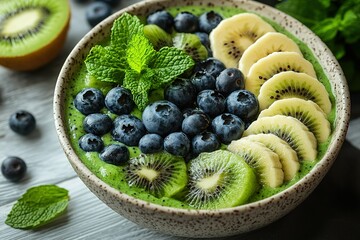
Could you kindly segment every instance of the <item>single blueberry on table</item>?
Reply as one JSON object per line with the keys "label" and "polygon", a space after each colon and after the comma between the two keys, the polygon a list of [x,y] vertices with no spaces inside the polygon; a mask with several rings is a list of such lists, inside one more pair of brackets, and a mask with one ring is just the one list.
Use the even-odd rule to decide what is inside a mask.
{"label": "single blueberry on table", "polygon": [[171,33],[173,25],[174,25],[174,19],[172,15],[166,11],[164,10],[161,10],[154,12],[147,16],[147,24],[154,24],[158,26],[164,30],[169,33]]}
{"label": "single blueberry on table", "polygon": [[19,110],[12,114],[9,119],[9,125],[12,130],[17,133],[21,135],[27,135],[29,134],[35,129],[36,125],[36,120],[33,115],[29,112],[24,110]]}
{"label": "single blueberry on table", "polygon": [[142,121],[136,117],[132,115],[122,115],[117,117],[114,121],[114,127],[112,131],[112,135],[113,139],[122,143],[128,146],[138,146],[139,140],[146,134],[146,130],[144,125]]}
{"label": "single blueberry on table", "polygon": [[198,29],[199,22],[198,17],[191,13],[186,11],[185,11],[177,14],[174,19],[174,27],[177,32],[182,33],[193,33],[197,31]]}
{"label": "single blueberry on table", "polygon": [[145,108],[142,114],[142,119],[144,124],[146,128],[149,133],[155,133],[160,135],[164,137],[173,132],[180,130],[182,121],[183,121],[183,117],[181,112],[179,108],[174,104],[166,100],[161,100],[150,104]]}
{"label": "single blueberry on table", "polygon": [[10,181],[15,182],[19,181],[25,176],[27,168],[26,164],[23,159],[14,156],[10,156],[6,158],[2,161],[1,167],[1,171],[4,177]]}
{"label": "single blueberry on table", "polygon": [[133,109],[135,105],[131,92],[127,89],[122,87],[115,87],[108,92],[105,98],[105,104],[109,111],[115,114],[119,115],[126,114],[130,114]]}
{"label": "single blueberry on table", "polygon": [[181,78],[174,80],[169,86],[165,88],[164,95],[165,99],[173,103],[181,109],[185,107],[193,106],[196,98],[196,90],[192,83],[189,80],[185,79],[179,79]]}
{"label": "single blueberry on table", "polygon": [[217,137],[214,133],[210,132],[203,132],[193,137],[192,142],[192,150],[194,155],[196,156],[203,152],[212,152],[220,148],[220,144],[221,145]]}
{"label": "single blueberry on table", "polygon": [[235,68],[228,68],[224,70],[223,70],[216,79],[216,89],[225,96],[229,95],[231,93],[236,90],[244,89],[245,85],[244,75],[242,73],[239,69]]}
{"label": "single blueberry on table", "polygon": [[211,74],[204,71],[196,71],[191,77],[191,82],[195,87],[198,93],[199,92],[209,89],[215,89],[216,85],[216,80]]}
{"label": "single blueberry on table", "polygon": [[186,134],[191,137],[200,133],[204,131],[208,128],[210,124],[210,120],[207,115],[203,112],[198,112],[200,113],[195,113],[188,115],[190,116],[185,117],[182,123],[182,131]]}
{"label": "single blueberry on table", "polygon": [[88,133],[84,135],[79,139],[79,146],[83,151],[88,152],[99,152],[103,149],[104,145],[103,141],[102,141],[101,137],[91,133]]}
{"label": "single blueberry on table", "polygon": [[83,126],[84,130],[88,133],[92,133],[99,136],[103,135],[107,133],[111,130],[112,126],[112,120],[108,115],[99,113],[93,113],[95,114],[90,114],[86,116],[83,122]]}
{"label": "single blueberry on table", "polygon": [[255,119],[259,111],[259,105],[258,101],[256,97],[252,92],[245,90],[240,90],[232,92],[227,98],[226,101],[226,107],[228,112],[233,114],[237,116],[246,122],[250,122]]}
{"label": "single blueberry on table", "polygon": [[212,122],[212,127],[213,133],[215,133],[220,141],[225,144],[230,144],[232,140],[235,140],[240,139],[244,131],[244,127],[245,125],[244,123],[240,118],[235,115],[228,113],[224,113],[214,118]]}
{"label": "single blueberry on table", "polygon": [[213,11],[208,11],[210,12],[206,12],[199,16],[199,30],[203,32],[205,32],[209,34],[214,28],[216,28],[219,23],[223,20],[222,16],[217,13]]}
{"label": "single blueberry on table", "polygon": [[156,134],[146,134],[140,139],[139,144],[139,148],[142,153],[149,154],[159,152],[162,150],[163,150],[163,144],[164,140],[163,139],[160,135]]}
{"label": "single blueberry on table", "polygon": [[130,156],[130,154],[128,149],[126,146],[122,145],[115,144],[111,144],[111,145],[106,146],[103,150],[99,155],[101,160],[107,163],[118,166],[124,164],[129,160]]}
{"label": "single blueberry on table", "polygon": [[102,92],[98,89],[94,88],[85,88],[77,94],[74,100],[74,104],[75,108],[83,114],[86,115],[93,113],[98,113],[104,106],[104,96]]}
{"label": "single blueberry on table", "polygon": [[173,155],[185,157],[190,151],[191,144],[189,139],[184,132],[174,132],[165,137],[164,142],[164,150]]}
{"label": "single blueberry on table", "polygon": [[108,3],[96,1],[89,4],[86,9],[86,18],[90,26],[93,27],[112,14],[112,8]]}
{"label": "single blueberry on table", "polygon": [[204,90],[198,94],[197,100],[197,104],[199,108],[212,118],[224,112],[225,110],[225,97],[221,94],[218,92],[214,90]]}
{"label": "single blueberry on table", "polygon": [[217,76],[226,68],[224,64],[219,60],[215,58],[211,57],[197,63],[195,67],[195,71],[202,71],[206,72],[210,74],[216,79]]}

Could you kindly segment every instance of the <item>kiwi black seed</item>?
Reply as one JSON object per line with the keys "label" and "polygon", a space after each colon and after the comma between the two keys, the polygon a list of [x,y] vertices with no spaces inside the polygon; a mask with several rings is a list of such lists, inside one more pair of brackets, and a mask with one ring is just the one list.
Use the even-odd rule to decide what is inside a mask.
{"label": "kiwi black seed", "polygon": [[156,50],[158,50],[166,46],[172,46],[173,44],[171,35],[166,32],[155,24],[149,24],[144,26],[144,33],[145,35],[150,41],[153,45]]}
{"label": "kiwi black seed", "polygon": [[208,56],[208,51],[204,45],[201,42],[198,36],[194,34],[186,33],[177,33],[173,39],[174,46],[178,48],[183,50],[189,55],[196,61],[200,61],[206,59]]}
{"label": "kiwi black seed", "polygon": [[170,197],[178,193],[184,189],[187,183],[186,165],[183,158],[171,155],[164,152],[163,153],[149,154],[142,154],[135,158],[130,159],[129,165],[125,167],[125,173],[128,184],[132,187],[132,186],[144,189],[148,192],[159,198],[164,197]]}

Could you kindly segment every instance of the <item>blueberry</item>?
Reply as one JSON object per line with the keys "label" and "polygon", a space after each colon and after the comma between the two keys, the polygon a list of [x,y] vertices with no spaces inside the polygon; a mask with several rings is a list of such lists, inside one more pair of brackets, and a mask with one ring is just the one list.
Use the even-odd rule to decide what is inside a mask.
{"label": "blueberry", "polygon": [[133,100],[131,92],[129,90],[122,87],[115,87],[108,92],[105,98],[105,104],[109,111],[115,114],[119,115],[126,114],[130,114],[133,109],[135,105],[134,101]]}
{"label": "blueberry", "polygon": [[191,13],[184,11],[186,12],[181,12],[176,15],[174,19],[174,25],[175,29],[177,32],[186,33],[193,33],[197,31],[198,29],[199,22],[198,17]]}
{"label": "blueberry", "polygon": [[184,109],[182,113],[184,118],[185,118],[191,115],[199,113],[197,114],[205,114],[201,109],[197,108],[187,108],[185,109]]}
{"label": "blueberry", "polygon": [[130,155],[129,151],[127,147],[123,145],[113,144],[106,146],[100,154],[100,159],[107,163],[118,166],[124,164],[129,160],[130,156]]}
{"label": "blueberry", "polygon": [[163,144],[164,140],[163,139],[160,135],[156,134],[146,134],[140,139],[139,144],[139,148],[142,153],[149,154],[158,152],[162,150],[163,150]]}
{"label": "blueberry", "polygon": [[203,32],[195,32],[195,34],[199,37],[200,41],[205,47],[210,48],[210,44],[209,35],[207,33]]}
{"label": "blueberry", "polygon": [[182,132],[174,132],[170,134],[164,139],[164,150],[173,155],[186,157],[185,156],[190,152],[190,141],[186,134]]}
{"label": "blueberry", "polygon": [[200,92],[197,97],[197,101],[198,107],[212,118],[224,112],[225,110],[225,97],[221,94],[218,92],[214,90],[205,90],[201,92]]}
{"label": "blueberry", "polygon": [[108,4],[112,6],[116,6],[120,1],[121,0],[97,0],[95,1],[107,3]]}
{"label": "blueberry", "polygon": [[214,118],[212,122],[212,129],[222,143],[227,144],[231,144],[229,143],[233,140],[239,139],[242,135],[244,131],[244,123],[240,118],[235,115],[228,113],[224,113]]}
{"label": "blueberry", "polygon": [[228,68],[224,70],[223,70],[216,79],[216,89],[221,93],[226,96],[228,95],[235,90],[244,89],[245,85],[244,76],[240,70],[236,68]]}
{"label": "blueberry", "polygon": [[196,71],[192,76],[190,80],[195,87],[198,93],[199,92],[200,92],[207,89],[215,89],[216,83],[216,79],[210,74],[206,72],[202,71]]}
{"label": "blueberry", "polygon": [[111,130],[112,126],[112,120],[108,115],[99,113],[93,113],[95,114],[90,114],[86,116],[83,122],[83,126],[85,131],[88,133],[92,133],[100,136],[105,134]]}
{"label": "blueberry", "polygon": [[209,127],[210,123],[210,121],[207,115],[203,112],[197,112],[199,113],[194,113],[184,118],[183,122],[182,123],[182,131],[191,137],[200,133],[204,131]]}
{"label": "blueberry", "polygon": [[219,14],[213,11],[208,11],[210,12],[206,12],[199,16],[199,30],[203,32],[205,32],[209,34],[223,19]]}
{"label": "blueberry", "polygon": [[259,111],[259,105],[258,101],[256,97],[252,92],[245,90],[240,90],[232,92],[228,97],[227,96],[226,103],[227,111],[239,117],[246,122],[249,122],[255,119]]}
{"label": "blueberry", "polygon": [[220,148],[220,143],[217,137],[214,133],[210,132],[202,132],[194,137],[192,140],[192,150],[194,155],[196,156],[203,152],[211,152],[216,150]]}
{"label": "blueberry", "polygon": [[179,108],[174,104],[170,102],[165,100],[161,100],[153,103],[147,106],[143,112],[142,117],[143,122],[148,132],[158,134],[164,137],[165,136],[172,132],[178,131],[181,127],[181,125],[183,118],[182,114]]}
{"label": "blueberry", "polygon": [[194,105],[195,100],[196,96],[196,90],[192,83],[189,80],[185,79],[176,79],[167,87],[165,89],[164,96],[165,94],[165,99],[173,103],[179,107],[181,109],[185,107]]}
{"label": "blueberry", "polygon": [[142,121],[136,117],[131,115],[122,115],[117,117],[114,121],[114,127],[112,131],[112,135],[113,139],[118,141],[128,146],[137,146],[139,142],[140,139],[146,134],[146,130],[144,125]]}
{"label": "blueberry", "polygon": [[86,88],[77,94],[74,100],[74,104],[75,108],[83,114],[86,115],[93,113],[98,113],[104,106],[104,96],[101,91],[95,88]]}
{"label": "blueberry", "polygon": [[112,14],[112,10],[111,6],[107,3],[103,2],[97,2],[97,1],[89,4],[86,9],[86,18],[90,26],[93,27]]}
{"label": "blueberry", "polygon": [[9,125],[12,130],[17,133],[21,135],[27,135],[29,134],[35,129],[36,125],[36,121],[33,115],[30,113],[24,110],[19,110],[11,115],[9,119]]}
{"label": "blueberry", "polygon": [[86,152],[99,152],[103,149],[104,145],[102,139],[98,136],[91,133],[90,133],[83,135],[79,140],[79,145],[82,150]]}
{"label": "blueberry", "polygon": [[166,11],[164,10],[160,10],[150,14],[147,18],[147,24],[154,24],[158,26],[164,30],[169,33],[171,33],[172,28],[174,24],[174,19],[172,15]]}
{"label": "blueberry", "polygon": [[4,177],[9,180],[15,182],[19,181],[20,180],[25,176],[27,168],[26,164],[21,158],[13,156],[12,156],[5,158],[1,165],[1,171]]}
{"label": "blueberry", "polygon": [[211,57],[210,57],[196,64],[195,69],[195,71],[204,71],[210,74],[215,78],[226,68],[224,64],[219,60],[215,58]]}

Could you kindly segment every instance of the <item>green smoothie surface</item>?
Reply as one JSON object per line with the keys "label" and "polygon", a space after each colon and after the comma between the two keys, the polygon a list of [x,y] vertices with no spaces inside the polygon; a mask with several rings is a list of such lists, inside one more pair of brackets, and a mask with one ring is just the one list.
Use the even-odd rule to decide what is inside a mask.
{"label": "green smoothie surface", "polygon": [[[77,93],[83,89],[89,87],[94,87],[100,89],[105,95],[114,85],[97,80],[88,75],[84,62],[73,81],[70,81],[66,94],[64,105],[66,106],[64,119],[68,119],[65,127],[73,148],[76,153],[89,170],[95,174],[100,179],[121,192],[148,202],[170,207],[190,209],[192,208],[184,202],[173,198],[156,198],[144,190],[136,187],[129,187],[125,180],[122,166],[116,166],[103,162],[99,157],[98,152],[85,152],[78,146],[78,139],[86,133],[82,126],[85,116],[80,113],[74,106],[73,101]],[[286,35],[295,41],[300,48],[305,58],[313,64],[315,71],[320,82],[322,82],[329,93],[332,104],[332,110],[328,119],[333,129],[335,116],[335,98],[331,91],[331,87],[329,81],[320,64],[314,56],[311,50],[302,42],[279,25],[265,18],[263,19],[268,22],[278,31]],[[318,156],[316,161],[312,162],[301,162],[300,170],[293,180],[285,183],[280,187],[276,188],[262,187],[250,200],[250,202],[263,199],[275,194],[287,188],[295,183],[307,174],[313,168],[326,152],[328,147],[328,142],[318,146]],[[208,11],[212,10],[217,12],[226,18],[245,11],[240,9],[228,7],[214,7],[192,6],[180,7],[182,8],[175,7],[166,9],[174,16],[180,11],[188,11],[198,15]],[[118,142],[113,140],[110,133],[102,137],[105,145]],[[163,93],[157,90],[150,97],[151,101],[162,99]],[[138,147],[129,147],[130,153],[130,157],[134,157],[140,154]],[[110,116],[114,119],[116,116],[104,108],[102,111]],[[141,112],[135,109],[133,114],[141,119]],[[104,40],[103,45],[108,44]]]}

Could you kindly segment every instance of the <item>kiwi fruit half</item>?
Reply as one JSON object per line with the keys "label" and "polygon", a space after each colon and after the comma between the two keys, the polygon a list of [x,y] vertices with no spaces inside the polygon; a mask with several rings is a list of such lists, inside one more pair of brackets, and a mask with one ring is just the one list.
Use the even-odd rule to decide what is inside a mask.
{"label": "kiwi fruit half", "polygon": [[288,181],[294,178],[298,171],[300,166],[296,152],[291,148],[289,144],[277,136],[273,134],[263,134],[261,133],[259,134],[250,135],[244,138],[255,142],[259,142],[263,144],[277,154],[282,165],[282,169],[284,173],[284,181]]}
{"label": "kiwi fruit half", "polygon": [[317,154],[317,142],[315,137],[313,133],[309,131],[307,127],[301,122],[297,119],[293,117],[281,115],[274,115],[276,116],[258,118],[256,121],[252,122],[245,132],[244,132],[243,136],[247,136],[252,134],[269,133],[275,134],[277,136],[286,141],[297,154],[299,161],[312,161],[316,160]]}
{"label": "kiwi fruit half", "polygon": [[251,196],[257,191],[259,187],[256,176],[253,169],[238,155],[225,150],[218,150],[210,153],[201,153],[198,157],[191,160],[188,165],[189,179],[188,188],[188,192],[186,196],[186,200],[189,205],[197,209],[213,209],[228,208],[240,205],[246,203]]}
{"label": "kiwi fruit half", "polygon": [[254,64],[251,67],[245,81],[245,88],[253,93],[257,96],[262,85],[273,76],[278,73],[287,71],[291,71],[305,73],[314,78],[316,78],[316,74],[312,64],[301,55],[295,52],[274,52],[259,60]]}
{"label": "kiwi fruit half", "polygon": [[141,154],[137,157],[131,158],[128,165],[124,168],[126,179],[129,185],[141,188],[159,198],[164,197],[171,197],[182,191],[186,186],[188,178],[186,165],[184,159],[180,157],[174,156],[165,152],[153,154]]}
{"label": "kiwi fruit half", "polygon": [[17,0],[15,1],[0,1],[0,65],[16,70],[32,70],[41,67],[56,57],[61,49],[65,41],[68,30],[70,17],[70,8],[68,0]]}
{"label": "kiwi fruit half", "polygon": [[253,64],[254,64],[259,60],[264,57],[265,57],[274,52],[295,52],[301,55],[302,54],[297,44],[291,39],[285,35],[281,33],[277,32],[268,32],[261,37],[253,44],[246,49],[241,58],[239,62],[239,69],[245,76],[248,75],[249,70]]}
{"label": "kiwi fruit half", "polygon": [[244,158],[247,163],[253,168],[254,168],[256,172],[260,182],[264,185],[269,186],[273,188],[281,186],[284,180],[284,173],[282,169],[282,165],[277,154],[268,148],[263,144],[259,142],[254,142],[246,138],[242,138],[231,142],[228,146],[228,150],[239,155]]}
{"label": "kiwi fruit half", "polygon": [[274,28],[257,15],[252,13],[240,13],[229,18],[222,20],[218,26],[211,32],[209,37],[210,39],[212,52],[214,57],[224,63],[227,68],[237,67],[240,59],[246,49],[256,41],[263,35],[268,32],[275,32]]}
{"label": "kiwi fruit half", "polygon": [[316,104],[310,100],[306,100],[298,98],[288,98],[286,99],[282,99],[274,102],[269,108],[264,110],[260,113],[259,118],[267,116],[282,115],[291,116],[296,118],[306,125],[309,130],[314,134],[318,142],[319,143],[323,143],[328,140],[331,132],[330,124],[321,108]]}
{"label": "kiwi fruit half", "polygon": [[330,113],[331,109],[331,102],[329,98],[329,95],[324,86],[324,85],[315,78],[308,75],[304,73],[299,73],[291,71],[278,73],[264,83],[260,90],[260,94],[258,96],[259,106],[260,110],[266,109],[274,102],[281,99],[290,98],[296,97],[301,99],[310,100],[314,102],[323,110],[326,115]]}
{"label": "kiwi fruit half", "polygon": [[171,35],[166,32],[161,28],[158,26],[154,24],[149,24],[144,26],[144,33],[145,35],[150,41],[153,45],[156,50],[158,50],[166,46],[172,46],[173,44]]}
{"label": "kiwi fruit half", "polygon": [[205,46],[201,43],[200,39],[197,35],[189,33],[176,33],[174,37],[173,38],[173,46],[180,49],[184,51],[193,58],[193,60],[199,62],[197,61],[205,60],[208,56],[208,51]]}

